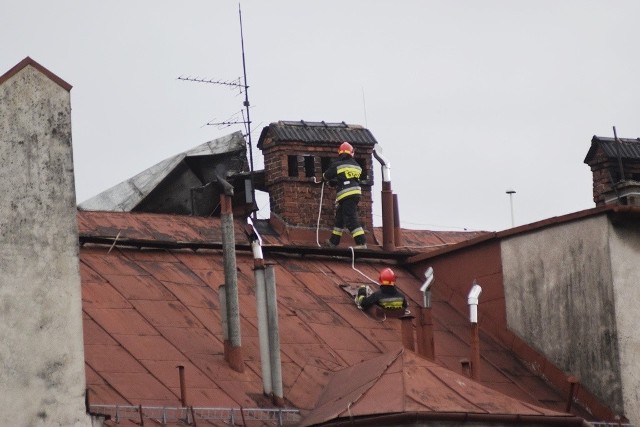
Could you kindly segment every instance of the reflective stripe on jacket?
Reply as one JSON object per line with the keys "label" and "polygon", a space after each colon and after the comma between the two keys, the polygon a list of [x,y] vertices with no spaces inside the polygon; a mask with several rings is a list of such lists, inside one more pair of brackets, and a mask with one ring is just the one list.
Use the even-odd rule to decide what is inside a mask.
{"label": "reflective stripe on jacket", "polygon": [[335,161],[334,161],[323,175],[324,180],[334,180],[337,182],[336,197],[336,201],[339,201],[347,197],[354,196],[360,196],[362,192],[360,185],[360,178],[362,171],[362,169],[355,159],[354,159],[348,155],[342,155]]}

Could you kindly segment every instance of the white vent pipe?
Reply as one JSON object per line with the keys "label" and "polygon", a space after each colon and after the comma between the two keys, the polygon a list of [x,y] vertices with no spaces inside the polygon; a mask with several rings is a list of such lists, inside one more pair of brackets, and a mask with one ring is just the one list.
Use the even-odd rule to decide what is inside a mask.
{"label": "white vent pipe", "polygon": [[382,149],[379,144],[375,144],[373,154],[376,159],[381,163],[382,169],[382,176],[383,182],[391,182],[391,167],[390,163],[382,154]]}
{"label": "white vent pipe", "polygon": [[470,313],[470,323],[477,323],[478,321],[477,307],[479,302],[479,297],[482,291],[481,286],[477,284],[474,279],[473,285],[468,295],[468,302]]}
{"label": "white vent pipe", "polygon": [[272,394],[272,372],[270,362],[270,352],[267,311],[266,294],[265,270],[261,245],[262,243],[261,237],[255,228],[250,217],[248,217],[245,231],[250,241],[254,258],[254,269],[256,300],[256,309],[258,322],[259,342],[259,347],[264,395],[269,396]]}
{"label": "white vent pipe", "polygon": [[425,277],[425,281],[419,290],[423,293],[423,307],[427,308],[431,308],[431,293],[430,289],[434,278],[433,268],[429,267],[424,273]]}

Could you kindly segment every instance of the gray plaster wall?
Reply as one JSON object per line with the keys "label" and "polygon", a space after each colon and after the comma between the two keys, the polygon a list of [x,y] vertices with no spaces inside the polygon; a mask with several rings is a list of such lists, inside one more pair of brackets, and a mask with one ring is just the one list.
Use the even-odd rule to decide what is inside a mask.
{"label": "gray plaster wall", "polygon": [[604,214],[517,235],[501,241],[501,249],[508,327],[565,372],[577,376],[584,387],[620,414],[625,413],[623,402],[621,380],[623,374],[619,357],[615,294],[612,283],[612,275],[609,220]]}
{"label": "gray plaster wall", "polygon": [[0,85],[0,382],[0,425],[31,426],[90,426],[92,420],[85,414],[84,401],[85,384],[78,246],[71,139],[70,93],[29,64]]}
{"label": "gray plaster wall", "polygon": [[637,220],[619,221],[611,225],[610,242],[615,304],[615,312],[618,335],[619,356],[622,375],[622,389],[625,414],[636,426],[640,426],[640,309],[640,225]]}

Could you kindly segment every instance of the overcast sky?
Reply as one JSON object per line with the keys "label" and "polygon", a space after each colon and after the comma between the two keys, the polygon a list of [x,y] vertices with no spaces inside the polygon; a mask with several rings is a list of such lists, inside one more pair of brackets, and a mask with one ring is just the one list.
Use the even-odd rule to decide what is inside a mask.
{"label": "overcast sky", "polygon": [[[560,1],[554,0],[504,1],[248,0],[241,1],[254,146],[263,127],[278,120],[339,121],[367,126],[383,148],[392,168],[392,189],[398,194],[402,227],[461,230],[501,230],[512,226],[508,190],[513,188],[514,223],[520,225],[593,207],[590,168],[583,163],[593,135],[612,136],[615,125],[619,137],[640,138],[640,89],[637,23],[640,12],[639,1]],[[243,96],[223,86],[178,81],[179,75],[229,81],[243,76],[237,1],[6,0],[0,13],[0,75],[28,55],[72,85],[71,91],[74,158],[77,199],[80,203],[166,158],[242,128],[206,126],[206,122],[227,120],[242,110]],[[374,222],[381,223],[379,199],[380,168],[375,164]],[[254,147],[256,169],[262,169],[262,154]]]}

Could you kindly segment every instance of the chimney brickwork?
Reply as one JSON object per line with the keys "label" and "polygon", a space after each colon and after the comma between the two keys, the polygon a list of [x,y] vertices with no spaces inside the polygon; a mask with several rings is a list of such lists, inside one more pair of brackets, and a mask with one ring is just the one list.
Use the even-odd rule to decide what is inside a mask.
{"label": "chimney brickwork", "polygon": [[617,175],[613,176],[612,168],[618,169],[617,165],[606,157],[602,151],[598,151],[590,165],[592,171],[593,181],[593,200],[597,207],[605,204],[604,194],[613,190],[613,182],[617,182]]}
{"label": "chimney brickwork", "polygon": [[584,162],[589,165],[592,171],[593,187],[593,200],[597,207],[607,204],[640,205],[640,141],[635,139],[621,139],[617,141],[612,138],[606,138],[594,136],[592,140],[592,145]]}
{"label": "chimney brickwork", "polygon": [[[316,143],[312,141],[281,141],[273,139],[265,127],[259,145],[263,152],[265,168],[265,185],[269,193],[271,214],[289,226],[308,228],[315,228],[318,223],[319,206],[322,195],[322,207],[319,224],[320,228],[329,229],[334,226],[335,206],[335,189],[325,182],[323,195],[321,182],[322,174],[333,160],[337,158],[337,150],[342,140],[332,142],[320,141]],[[360,222],[369,234],[373,228],[372,207],[373,163],[373,144],[348,141],[354,146],[356,159],[363,169],[362,184],[362,195],[359,205]]]}

